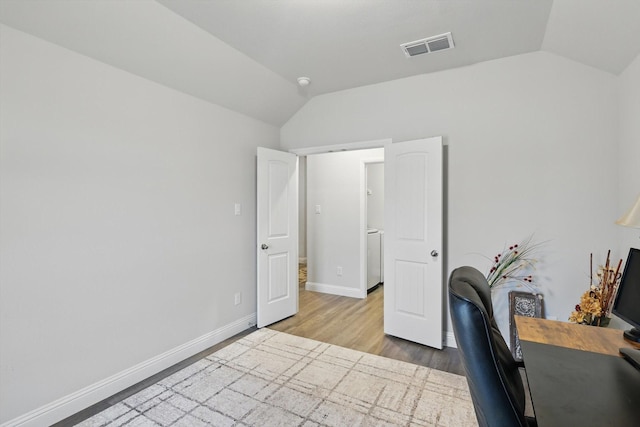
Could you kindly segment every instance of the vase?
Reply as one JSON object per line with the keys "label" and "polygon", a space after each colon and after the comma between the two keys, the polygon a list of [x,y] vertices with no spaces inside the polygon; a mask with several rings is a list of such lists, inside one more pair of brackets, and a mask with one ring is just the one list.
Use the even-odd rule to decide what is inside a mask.
{"label": "vase", "polygon": [[610,317],[602,316],[594,318],[591,324],[593,326],[608,327],[609,324],[611,319]]}

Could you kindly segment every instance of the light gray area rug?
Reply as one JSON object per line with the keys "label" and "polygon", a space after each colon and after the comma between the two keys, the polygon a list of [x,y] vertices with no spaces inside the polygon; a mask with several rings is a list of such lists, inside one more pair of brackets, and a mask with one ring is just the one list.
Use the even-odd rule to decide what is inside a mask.
{"label": "light gray area rug", "polygon": [[83,422],[79,426],[261,426],[341,426],[478,426],[465,377],[315,341],[263,328],[245,337],[153,385]]}

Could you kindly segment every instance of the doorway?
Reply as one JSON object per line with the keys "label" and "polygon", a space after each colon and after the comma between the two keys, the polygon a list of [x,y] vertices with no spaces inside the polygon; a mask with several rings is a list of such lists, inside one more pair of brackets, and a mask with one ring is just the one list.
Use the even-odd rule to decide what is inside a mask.
{"label": "doorway", "polygon": [[[306,214],[300,215],[300,223],[306,224],[306,254],[308,282],[305,289],[336,295],[358,298],[366,298],[368,287],[368,271],[373,264],[367,261],[371,239],[377,240],[377,252],[378,276],[380,276],[382,253],[380,243],[380,234],[384,229],[383,221],[384,213],[384,181],[383,169],[384,149],[379,148],[307,155],[305,165],[306,174],[301,179],[301,185],[305,184]],[[372,182],[367,183],[367,170],[370,164],[373,172],[378,167],[378,173],[371,176]],[[369,215],[374,222],[373,226],[369,222]],[[375,228],[375,234],[367,232]]]}
{"label": "doorway", "polygon": [[[385,176],[384,229],[385,233],[384,266],[385,278],[384,301],[384,333],[442,349],[442,264],[440,256],[442,244],[442,137],[428,139],[384,144],[384,160]],[[366,251],[366,193],[362,191],[362,184],[365,180],[365,159],[360,158],[361,152],[345,152],[346,159],[361,165],[359,173],[350,168],[330,162],[336,171],[347,171],[348,179],[338,172],[311,177],[311,162],[331,160],[331,152],[307,158],[306,170],[307,206],[306,242],[308,271],[307,289],[330,294],[363,298],[366,294],[366,272],[360,258]],[[291,219],[284,210],[278,211],[273,204],[265,204],[261,210],[258,202],[258,211],[271,216],[271,220],[284,224]],[[285,289],[292,284],[291,276],[283,277],[283,282],[260,280],[260,274],[257,287],[268,291],[270,285]],[[275,254],[270,245],[259,243],[258,259],[275,259]],[[280,192],[271,192],[272,201],[290,200],[297,205],[297,187],[295,196],[289,198]],[[258,299],[258,320],[268,308],[260,305],[272,303]],[[270,278],[283,269],[274,263],[265,267],[276,266],[264,276]],[[298,235],[297,214],[294,227],[287,228],[287,236]],[[297,280],[294,289],[285,295],[297,294]],[[288,265],[295,261],[296,268],[298,259],[289,257]],[[317,152],[293,153],[299,155],[317,154]],[[314,273],[313,268],[329,265]],[[314,178],[319,178],[316,185],[310,185]],[[259,217],[258,236],[262,229]],[[265,161],[258,156],[258,165]]]}
{"label": "doorway", "polygon": [[367,280],[367,295],[379,286],[383,284],[384,280],[384,261],[383,257],[384,251],[384,161],[365,161],[365,179],[363,191],[365,195],[365,211],[366,237],[367,241],[366,246],[366,256],[362,257],[361,262],[365,263]]}

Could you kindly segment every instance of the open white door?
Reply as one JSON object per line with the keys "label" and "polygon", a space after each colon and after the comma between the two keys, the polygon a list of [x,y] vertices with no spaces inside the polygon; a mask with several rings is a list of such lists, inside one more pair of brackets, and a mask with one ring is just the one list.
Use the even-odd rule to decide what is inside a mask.
{"label": "open white door", "polygon": [[436,348],[442,349],[443,333],[442,322],[443,318],[442,233],[443,192],[442,169],[442,137],[425,139],[385,145],[385,229],[384,262],[385,279],[384,290],[384,333]]}
{"label": "open white door", "polygon": [[297,313],[298,309],[298,169],[297,156],[293,154],[259,147],[257,151],[257,327],[263,327]]}

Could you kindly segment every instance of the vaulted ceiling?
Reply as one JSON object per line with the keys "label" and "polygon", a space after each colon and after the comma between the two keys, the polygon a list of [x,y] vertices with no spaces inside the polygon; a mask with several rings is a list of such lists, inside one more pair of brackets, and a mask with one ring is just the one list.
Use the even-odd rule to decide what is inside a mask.
{"label": "vaulted ceiling", "polygon": [[[278,126],[286,122],[311,96],[414,75],[439,71],[504,57],[542,50],[554,53],[615,75],[623,71],[640,52],[640,1],[636,0],[341,0],[149,0],[128,1],[103,0],[1,0],[0,5],[0,22],[137,75]],[[398,45],[447,32],[452,32],[455,49],[407,58]],[[311,77],[311,84],[305,88],[298,87],[295,80],[301,76]]]}

